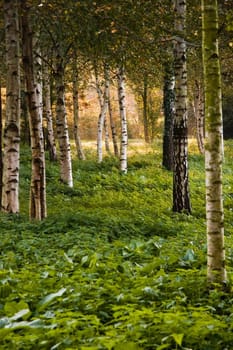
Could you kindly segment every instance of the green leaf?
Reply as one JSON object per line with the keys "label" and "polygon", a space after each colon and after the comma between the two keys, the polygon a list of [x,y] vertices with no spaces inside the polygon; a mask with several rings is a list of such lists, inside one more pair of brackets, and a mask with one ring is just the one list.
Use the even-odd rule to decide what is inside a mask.
{"label": "green leaf", "polygon": [[192,262],[196,260],[195,258],[195,254],[193,250],[194,249],[187,249],[187,250],[183,258],[184,261],[188,261]]}
{"label": "green leaf", "polygon": [[173,333],[172,336],[176,343],[177,344],[180,346],[182,346],[182,342],[184,335],[185,334],[181,334]]}
{"label": "green leaf", "polygon": [[13,320],[17,320],[20,318],[26,320],[30,317],[31,313],[29,306],[29,305],[22,300],[18,303],[14,301],[10,302],[6,302],[4,309],[5,313],[9,316],[11,316],[10,319]]}
{"label": "green leaf", "polygon": [[132,342],[127,342],[119,344],[118,344],[113,348],[116,350],[140,350],[140,348],[136,343]]}
{"label": "green leaf", "polygon": [[23,309],[18,312],[11,317],[10,320],[11,321],[15,321],[21,318],[25,318],[25,316],[29,317],[27,316],[32,313],[30,311],[27,307],[27,309]]}
{"label": "green leaf", "polygon": [[49,294],[42,299],[38,304],[38,308],[37,306],[38,311],[40,311],[46,308],[52,301],[58,297],[60,297],[66,292],[66,288],[61,288],[58,292]]}

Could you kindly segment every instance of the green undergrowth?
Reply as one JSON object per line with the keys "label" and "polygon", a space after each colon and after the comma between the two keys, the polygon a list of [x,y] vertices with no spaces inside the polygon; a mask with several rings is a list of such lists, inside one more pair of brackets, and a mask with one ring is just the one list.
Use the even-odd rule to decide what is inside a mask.
{"label": "green undergrowth", "polygon": [[[73,160],[74,188],[70,189],[60,183],[58,165],[47,162],[47,184],[48,218],[42,222],[28,222],[28,195],[30,180],[30,152],[26,149],[22,149],[21,182],[21,214],[17,216],[0,215],[1,224],[0,241],[1,250],[0,263],[0,349],[25,350],[29,349],[128,350],[144,349],[149,350],[175,349],[210,350],[232,350],[233,338],[233,294],[216,290],[208,291],[206,284],[206,254],[204,192],[204,158],[195,151],[190,151],[190,186],[193,212],[190,216],[172,213],[172,174],[161,167],[161,159],[157,148],[152,149],[145,155],[137,153],[129,158],[129,170],[127,176],[119,173],[117,160],[111,157],[105,158],[102,164],[97,164],[91,154],[85,162]],[[233,209],[232,141],[227,141],[225,150],[224,183],[226,247],[228,276],[230,281],[233,269],[232,213]]]}

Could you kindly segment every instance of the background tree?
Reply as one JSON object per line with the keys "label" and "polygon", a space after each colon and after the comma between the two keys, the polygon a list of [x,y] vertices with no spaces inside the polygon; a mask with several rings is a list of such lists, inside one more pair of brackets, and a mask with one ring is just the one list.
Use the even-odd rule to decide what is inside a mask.
{"label": "background tree", "polygon": [[168,170],[173,170],[173,129],[174,125],[175,101],[175,96],[174,87],[175,83],[174,72],[172,63],[168,63],[165,67],[164,82],[163,100],[164,120],[163,143],[162,161],[162,165]]}

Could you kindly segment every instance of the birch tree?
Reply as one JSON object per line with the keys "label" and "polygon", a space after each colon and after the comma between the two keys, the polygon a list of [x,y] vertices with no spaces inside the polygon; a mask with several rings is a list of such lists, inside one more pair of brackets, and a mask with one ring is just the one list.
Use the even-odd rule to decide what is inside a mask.
{"label": "birch tree", "polygon": [[126,103],[125,98],[126,100],[125,81],[125,77],[124,68],[122,64],[119,67],[117,76],[118,82],[118,96],[120,113],[121,125],[121,137],[120,158],[120,169],[122,173],[127,173],[127,157],[128,135],[127,124],[126,107]]}
{"label": "birch tree", "polygon": [[173,131],[175,107],[174,105],[175,97],[174,90],[175,82],[173,69],[170,64],[165,68],[164,85],[163,101],[164,117],[164,121],[163,144],[163,154],[162,165],[168,170],[173,170]]}
{"label": "birch tree", "polygon": [[117,135],[116,128],[113,116],[112,104],[111,101],[110,90],[109,88],[109,93],[108,110],[110,122],[111,131],[113,146],[114,151],[114,155],[117,157],[119,157],[119,153],[117,139]]}
{"label": "birch tree", "polygon": [[78,159],[83,160],[85,160],[85,155],[83,150],[80,136],[79,125],[79,85],[77,60],[77,56],[78,55],[74,54],[73,61],[73,70],[72,75],[73,73],[73,85],[72,83],[73,89],[73,116],[74,124],[73,128],[74,132],[74,137],[76,148]]}
{"label": "birch tree", "polygon": [[56,53],[56,66],[54,75],[55,79],[56,89],[57,94],[56,109],[56,125],[57,137],[59,145],[59,151],[60,173],[60,178],[62,182],[66,183],[69,187],[73,187],[72,163],[71,156],[71,151],[69,135],[68,131],[67,116],[65,98],[65,83],[64,79],[65,75],[65,64],[63,54],[59,51],[62,49],[58,47]]}
{"label": "birch tree", "polygon": [[203,30],[202,45],[204,76],[205,102],[205,129],[206,133],[205,150],[206,191],[206,210],[207,232],[207,279],[211,284],[216,283],[225,284],[227,277],[225,265],[224,228],[223,196],[222,195],[222,174],[223,152],[222,108],[221,87],[221,77],[219,60],[218,39],[218,19],[217,0],[202,0],[202,32]]}
{"label": "birch tree", "polygon": [[189,189],[188,166],[188,140],[187,117],[187,79],[186,56],[185,28],[186,16],[186,0],[175,0],[175,31],[176,35],[174,47],[174,63],[175,85],[175,110],[173,134],[174,144],[173,183],[173,212],[182,212],[191,213],[191,207]]}
{"label": "birch tree", "polygon": [[203,107],[204,107],[202,90],[200,82],[197,80],[195,80],[194,95],[194,111],[196,123],[196,131],[198,147],[201,154],[204,154],[204,137],[205,139],[204,130],[204,111]]}
{"label": "birch tree", "polygon": [[22,49],[23,53],[23,66],[25,74],[26,86],[27,90],[28,106],[30,117],[30,129],[31,147],[32,155],[31,174],[30,197],[30,201],[29,214],[31,219],[41,220],[47,216],[46,193],[45,163],[44,144],[42,125],[41,95],[39,96],[41,90],[40,85],[36,78],[36,72],[34,64],[33,49],[33,35],[29,21],[29,5],[27,0],[21,0],[22,12],[22,39],[23,45]]}
{"label": "birch tree", "polygon": [[4,162],[3,173],[2,210],[9,213],[19,213],[19,162],[20,154],[19,156],[20,144],[20,81],[19,46],[19,33],[18,10],[18,1],[14,0],[5,0],[4,3],[5,33],[6,51],[6,67],[7,71],[6,90],[6,116],[4,132],[4,149],[3,164]]}
{"label": "birch tree", "polygon": [[104,123],[105,123],[109,100],[109,77],[108,68],[106,64],[104,64],[104,89],[102,92],[101,85],[99,79],[98,70],[95,62],[95,66],[94,68],[95,72],[96,86],[97,93],[100,107],[100,111],[98,119],[97,140],[97,158],[99,163],[101,163],[103,159],[103,148],[102,150]]}
{"label": "birch tree", "polygon": [[3,160],[2,143],[2,120],[3,122],[2,113],[2,91],[1,86],[2,88],[1,79],[1,75],[0,78],[0,203],[2,203],[2,183],[3,165]]}
{"label": "birch tree", "polygon": [[45,114],[47,125],[47,130],[48,136],[47,134],[48,146],[49,156],[51,161],[56,161],[57,159],[57,155],[55,139],[54,133],[53,120],[51,102],[51,98],[50,77],[48,64],[44,63],[43,78],[44,76],[44,90],[43,88],[44,94]]}

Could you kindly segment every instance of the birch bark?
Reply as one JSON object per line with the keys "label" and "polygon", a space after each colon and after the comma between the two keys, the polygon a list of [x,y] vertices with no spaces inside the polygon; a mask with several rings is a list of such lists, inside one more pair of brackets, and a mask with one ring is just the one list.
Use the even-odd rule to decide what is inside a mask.
{"label": "birch bark", "polygon": [[79,100],[78,73],[77,60],[76,55],[75,55],[73,63],[73,109],[74,129],[74,137],[76,148],[78,159],[83,160],[85,160],[85,155],[82,146],[79,129]]}
{"label": "birch bark", "polygon": [[57,57],[57,63],[55,75],[56,89],[57,93],[56,114],[56,128],[59,147],[60,174],[60,178],[62,182],[66,183],[69,187],[73,187],[72,165],[71,156],[71,152],[69,136],[68,131],[67,118],[65,102],[65,89],[64,76],[65,72],[61,57],[58,52]]}
{"label": "birch bark", "polygon": [[174,89],[175,85],[175,81],[173,69],[170,67],[166,68],[164,79],[164,91],[163,98],[164,120],[163,145],[163,154],[162,165],[168,170],[173,170],[173,129],[174,121],[175,105],[174,107],[175,96]]}
{"label": "birch bark", "polygon": [[187,118],[187,80],[186,57],[186,43],[184,37],[185,33],[186,11],[186,0],[175,0],[175,31],[177,35],[176,41],[174,47],[174,62],[175,84],[175,110],[173,134],[174,143],[173,148],[174,153],[173,172],[173,212],[182,212],[191,213],[191,207],[189,189],[188,166],[188,141]]}
{"label": "birch bark", "polygon": [[4,145],[3,166],[2,210],[9,213],[19,213],[19,162],[20,154],[19,156],[20,144],[20,75],[19,52],[19,33],[18,10],[18,1],[12,0],[5,1],[4,0],[4,7],[5,31],[6,53],[6,67],[7,71],[6,92],[6,116],[3,141]]}
{"label": "birch bark", "polygon": [[98,74],[96,67],[95,68],[96,87],[97,91],[100,108],[100,111],[98,121],[97,144],[97,158],[99,163],[101,163],[103,159],[103,145],[102,147],[103,141],[103,134],[104,124],[108,107],[109,97],[109,85],[108,70],[106,66],[104,68],[104,89],[103,93],[100,84]]}
{"label": "birch bark", "polygon": [[113,112],[112,107],[110,93],[110,87],[109,90],[109,94],[108,109],[110,122],[111,130],[112,140],[113,144],[114,154],[116,157],[119,157],[119,153],[117,139],[117,134],[114,120],[113,116]]}
{"label": "birch bark", "polygon": [[22,22],[23,62],[27,91],[28,105],[30,117],[30,135],[31,139],[32,161],[31,186],[30,187],[30,201],[29,214],[31,219],[41,220],[47,216],[46,195],[45,161],[43,132],[42,127],[42,111],[40,102],[41,100],[41,96],[39,96],[41,90],[39,84],[36,79],[36,74],[34,65],[32,43],[33,45],[33,36],[29,22],[29,3],[25,0],[21,0],[22,12]]}
{"label": "birch bark", "polygon": [[218,44],[218,13],[216,0],[202,0],[202,45],[204,76],[205,102],[205,129],[206,133],[205,148],[206,191],[206,210],[207,232],[207,278],[210,284],[216,283],[225,284],[227,279],[225,264],[224,229],[224,215],[223,206],[222,183],[223,144],[222,107],[221,84],[221,79],[219,55]]}
{"label": "birch bark", "polygon": [[125,95],[126,97],[125,86],[125,77],[123,65],[119,67],[117,78],[118,76],[118,91],[119,107],[120,111],[121,127],[121,140],[120,161],[120,169],[122,173],[127,173],[127,154],[128,138],[127,123],[126,106]]}
{"label": "birch bark", "polygon": [[49,156],[51,161],[56,161],[57,159],[57,155],[55,139],[54,133],[53,120],[51,102],[50,78],[48,66],[45,62],[44,67],[44,91],[45,111],[45,115],[47,124],[47,128],[48,136],[47,134]]}
{"label": "birch bark", "polygon": [[205,139],[204,132],[204,115],[202,94],[202,90],[199,82],[196,79],[195,83],[194,98],[194,109],[196,124],[196,130],[198,147],[201,154],[204,154],[204,137]]}

